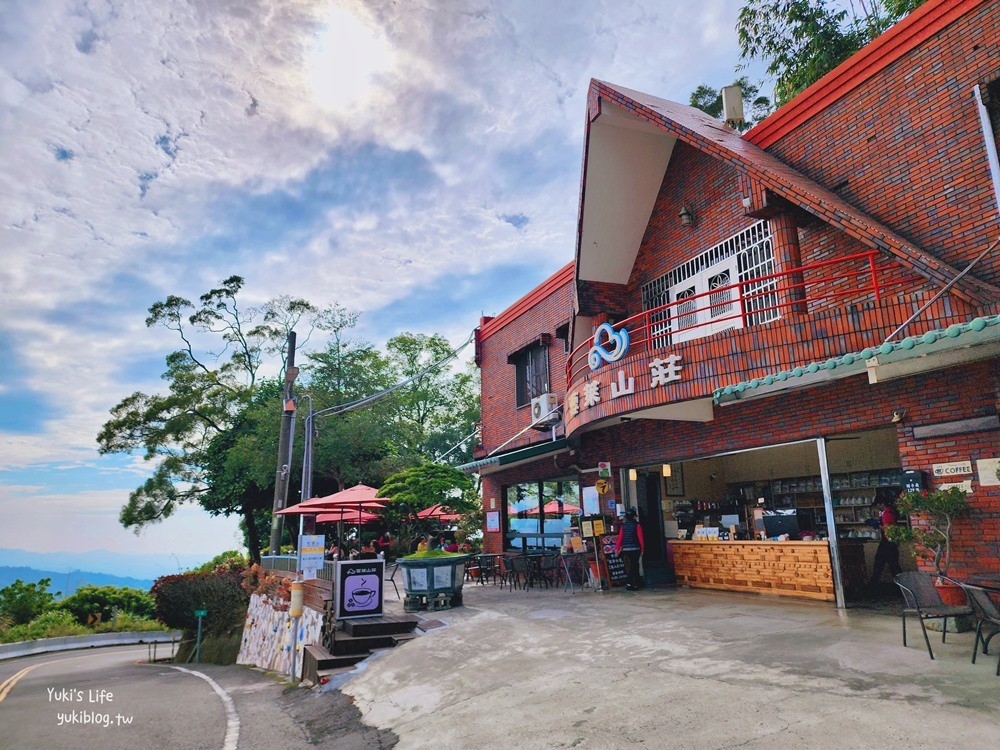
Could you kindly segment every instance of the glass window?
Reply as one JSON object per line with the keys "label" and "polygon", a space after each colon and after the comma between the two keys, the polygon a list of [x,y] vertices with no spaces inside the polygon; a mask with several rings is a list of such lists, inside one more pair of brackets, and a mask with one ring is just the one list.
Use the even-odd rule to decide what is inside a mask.
{"label": "glass window", "polygon": [[512,358],[516,368],[516,406],[524,406],[529,404],[532,398],[549,392],[549,381],[547,348],[541,345],[533,345],[520,352]]}
{"label": "glass window", "polygon": [[561,480],[557,481],[533,482],[507,486],[506,491],[507,519],[507,547],[517,550],[522,549],[522,535],[540,535],[527,537],[525,546],[529,549],[558,549],[562,543],[562,535],[569,529],[572,517],[580,513],[579,498],[579,483],[574,480]]}

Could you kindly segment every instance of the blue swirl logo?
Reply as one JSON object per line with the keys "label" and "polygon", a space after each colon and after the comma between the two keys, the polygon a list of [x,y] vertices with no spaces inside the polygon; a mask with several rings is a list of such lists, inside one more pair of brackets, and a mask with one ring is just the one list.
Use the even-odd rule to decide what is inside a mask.
{"label": "blue swirl logo", "polygon": [[629,350],[630,338],[626,328],[616,332],[610,323],[603,323],[596,330],[594,336],[594,344],[588,355],[588,363],[591,370],[596,371],[605,362],[611,363],[621,360]]}

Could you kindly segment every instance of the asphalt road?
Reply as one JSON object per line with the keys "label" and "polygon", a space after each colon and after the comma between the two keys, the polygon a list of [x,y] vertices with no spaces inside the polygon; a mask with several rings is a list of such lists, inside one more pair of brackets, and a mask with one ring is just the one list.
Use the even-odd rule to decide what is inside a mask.
{"label": "asphalt road", "polygon": [[7,750],[62,750],[135,750],[143,747],[173,750],[262,750],[335,747],[339,750],[394,746],[394,735],[362,726],[350,700],[338,693],[321,694],[289,687],[273,677],[242,666],[188,665],[181,668],[163,664],[146,664],[147,647],[126,646],[96,650],[53,653],[0,662],[0,748]]}

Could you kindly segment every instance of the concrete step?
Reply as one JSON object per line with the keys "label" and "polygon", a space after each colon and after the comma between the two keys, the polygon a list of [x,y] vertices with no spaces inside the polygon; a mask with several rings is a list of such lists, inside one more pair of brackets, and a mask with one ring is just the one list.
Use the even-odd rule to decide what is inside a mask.
{"label": "concrete step", "polygon": [[339,631],[334,634],[332,646],[333,655],[346,655],[362,653],[366,653],[372,650],[386,648],[391,648],[397,645],[397,635],[392,634],[382,635],[352,635],[343,631]]}
{"label": "concrete step", "polygon": [[303,677],[309,680],[314,684],[318,684],[319,673],[344,668],[350,668],[370,655],[371,651],[342,655],[330,654],[326,649],[318,645],[306,645],[303,650]]}

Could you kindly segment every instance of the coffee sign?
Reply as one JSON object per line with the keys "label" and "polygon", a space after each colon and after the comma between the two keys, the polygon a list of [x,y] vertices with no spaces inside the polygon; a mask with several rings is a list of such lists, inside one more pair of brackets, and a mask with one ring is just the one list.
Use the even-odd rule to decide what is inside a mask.
{"label": "coffee sign", "polygon": [[948,463],[932,464],[932,472],[934,477],[950,477],[974,473],[973,472],[971,461],[963,461],[959,462],[952,462]]}

